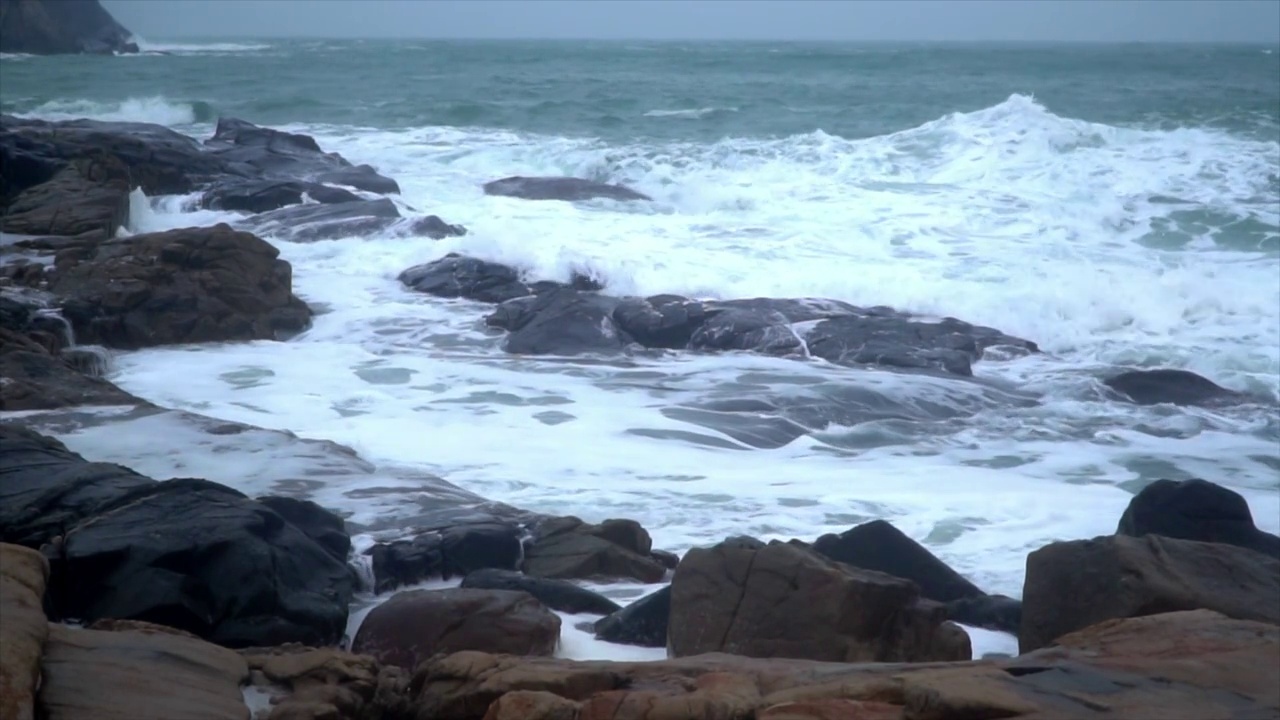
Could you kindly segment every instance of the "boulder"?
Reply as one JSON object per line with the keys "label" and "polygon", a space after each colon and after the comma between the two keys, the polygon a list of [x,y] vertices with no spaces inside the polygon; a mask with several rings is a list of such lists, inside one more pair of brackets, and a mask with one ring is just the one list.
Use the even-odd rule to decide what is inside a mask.
{"label": "boulder", "polygon": [[585,613],[607,615],[621,609],[618,604],[604,596],[565,580],[531,577],[515,571],[498,569],[482,569],[466,574],[460,587],[479,589],[524,591],[552,610],[575,614]]}
{"label": "boulder", "polygon": [[1210,609],[1230,617],[1280,624],[1280,559],[1231,545],[1180,540],[1153,535],[1136,538],[1118,535],[1051,544],[1032,552],[1027,559],[1019,643],[1020,651],[1024,653],[1046,646],[1063,635],[1109,620],[1188,610]]}
{"label": "boulder", "polygon": [[42,664],[43,679],[38,700],[44,717],[66,720],[250,720],[240,686],[250,676],[246,662],[233,651],[193,638],[167,632],[142,630],[108,631],[69,628],[52,624]]}
{"label": "boulder", "polygon": [[96,0],[19,0],[0,4],[0,47],[6,53],[19,53],[40,55],[137,53],[139,48],[132,40],[132,34],[115,20],[109,12]]}
{"label": "boulder", "polygon": [[597,621],[593,627],[597,639],[615,643],[651,647],[666,647],[671,607],[671,586],[669,585],[660,590],[637,600],[625,607]]}
{"label": "boulder", "polygon": [[105,154],[72,160],[48,180],[23,191],[8,205],[0,222],[0,231],[22,235],[87,236],[105,240],[127,225],[129,217],[131,182],[128,169],[115,157]]}
{"label": "boulder", "polygon": [[321,644],[336,642],[343,634],[355,580],[349,568],[276,512],[228,487],[202,480],[184,479],[157,482],[118,465],[87,462],[55,440],[13,425],[0,424],[0,530],[5,541],[46,548],[52,571],[45,603],[54,619],[76,619],[90,622],[103,618],[142,620],[174,627],[227,646],[265,645],[293,641]]}
{"label": "boulder", "polygon": [[1147,485],[1131,500],[1120,520],[1116,534],[1131,536],[1158,535],[1178,539],[1228,544],[1251,549],[1280,559],[1280,538],[1257,528],[1246,500],[1238,493],[1213,483],[1199,479],[1180,481],[1163,479]]}
{"label": "boulder", "polygon": [[375,583],[375,591],[379,593],[434,577],[445,579],[488,568],[514,570],[519,566],[522,553],[520,527],[514,523],[493,521],[460,524],[424,532],[412,539],[377,544],[365,552],[370,556]]}
{"label": "boulder", "polygon": [[354,166],[338,153],[325,153],[313,137],[257,126],[236,118],[219,118],[213,136],[204,142],[209,153],[235,168],[245,177],[286,177],[324,184],[340,184],[375,193],[399,193],[399,188],[395,181],[380,175],[369,165]]}
{"label": "boulder", "polygon": [[268,496],[257,498],[258,502],[270,509],[302,532],[337,560],[345,563],[350,553],[352,543],[342,518],[311,501],[297,498],[280,496]]}
{"label": "boulder", "polygon": [[34,720],[35,700],[41,672],[41,659],[48,633],[48,624],[41,606],[49,570],[47,562],[37,551],[10,544],[0,544],[0,621],[0,716],[6,720]]}
{"label": "boulder", "polygon": [[310,308],[292,293],[291,268],[275,248],[254,235],[219,224],[213,227],[181,229],[108,240],[84,251],[61,253],[50,289],[64,298],[63,315],[71,322],[79,341],[129,349],[176,343],[192,343],[276,338],[305,329],[311,318]]}
{"label": "boulder", "polygon": [[1017,634],[1020,624],[1020,602],[1004,596],[989,596],[912,539],[885,520],[875,520],[855,527],[838,535],[829,534],[819,537],[812,545],[813,551],[830,559],[864,569],[877,571],[912,581],[919,586],[922,597],[945,604],[949,619],[966,624]]}
{"label": "boulder", "polygon": [[607,520],[599,525],[590,525],[575,517],[562,517],[544,521],[536,528],[534,540],[525,547],[523,569],[526,574],[535,577],[568,579],[629,578],[648,583],[661,581],[667,569],[649,556],[651,545],[648,534],[633,521],[621,520]]}
{"label": "boulder", "polygon": [[530,287],[524,282],[516,270],[508,266],[451,253],[435,261],[408,268],[400,274],[399,280],[410,289],[443,298],[461,298],[491,303],[497,303],[532,294]]}
{"label": "boulder", "polygon": [[1151,405],[1165,403],[1180,405],[1210,405],[1243,400],[1245,395],[1222,387],[1203,377],[1189,371],[1170,369],[1126,371],[1104,380],[1104,384],[1131,402],[1141,405]]}
{"label": "boulder", "polygon": [[532,177],[514,176],[485,183],[482,188],[487,195],[502,196],[533,200],[554,200],[577,201],[601,198],[625,201],[634,200],[651,200],[648,196],[623,186],[597,182],[573,177]]}
{"label": "boulder", "polygon": [[527,593],[514,591],[455,588],[443,590],[417,590],[400,592],[370,611],[358,630],[352,646],[353,652],[370,655],[382,663],[411,670],[435,654],[471,650],[526,656],[552,655],[558,642],[561,623],[557,616]]}
{"label": "boulder", "polygon": [[419,718],[438,720],[556,719],[689,720],[696,718],[755,718],[775,720],[874,720],[1026,717],[1038,720],[1083,720],[1111,718],[1268,718],[1280,712],[1280,627],[1231,619],[1205,610],[1115,621],[1061,639],[1063,645],[1007,660],[955,663],[855,664],[712,654],[654,662],[616,662],[507,657],[467,651],[434,658],[419,666],[411,686]]}
{"label": "boulder", "polygon": [[259,179],[236,179],[224,182],[205,192],[200,202],[205,208],[260,213],[302,203],[304,194],[316,203],[329,204],[360,201],[360,197],[347,190],[317,183],[288,179],[263,178]]}
{"label": "boulder", "polygon": [[488,325],[509,331],[502,348],[514,354],[547,354],[568,355],[584,353],[617,353],[635,342],[612,318],[619,300],[608,296],[561,287],[540,294],[504,301],[485,320]]}
{"label": "boulder", "polygon": [[943,606],[920,598],[917,585],[907,580],[834,562],[796,544],[775,542],[765,545],[748,537],[726,540],[711,548],[694,548],[685,555],[672,578],[668,649],[673,658],[718,651],[753,657],[786,657],[841,662],[917,662],[970,659],[971,649],[966,632],[946,621]]}
{"label": "boulder", "polygon": [[331,648],[311,648],[294,644],[267,648],[253,648],[240,651],[250,668],[253,687],[279,699],[271,711],[270,718],[301,718],[308,720],[327,718],[370,720],[408,720],[411,716],[407,695],[408,675],[400,668],[382,667],[371,657]]}

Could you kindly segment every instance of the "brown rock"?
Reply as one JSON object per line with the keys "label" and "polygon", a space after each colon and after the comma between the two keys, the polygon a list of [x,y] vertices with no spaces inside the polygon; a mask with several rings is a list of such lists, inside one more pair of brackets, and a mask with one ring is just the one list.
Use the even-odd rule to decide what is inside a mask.
{"label": "brown rock", "polygon": [[755,720],[901,720],[903,706],[880,702],[840,699],[820,700],[784,703],[768,707],[756,714]]}
{"label": "brown rock", "polygon": [[665,575],[666,568],[650,556],[651,542],[648,534],[639,524],[629,520],[607,520],[599,525],[586,524],[578,518],[569,516],[545,521],[538,527],[535,541],[526,548],[523,569],[526,574],[536,577],[568,579],[611,578],[630,578],[649,583],[659,582]]}
{"label": "brown rock", "polygon": [[578,704],[552,693],[537,691],[515,691],[502,696],[492,703],[482,720],[580,720],[578,713]]}
{"label": "brown rock", "polygon": [[87,629],[105,631],[133,631],[143,633],[159,633],[168,634],[195,639],[199,639],[195,635],[183,630],[140,620],[114,619],[100,619],[87,626]]}
{"label": "brown rock", "polygon": [[49,572],[48,563],[41,554],[31,549],[6,543],[0,545],[0,720],[33,720],[37,684],[40,677],[40,659],[48,634],[48,625],[41,603]]}
{"label": "brown rock", "polygon": [[878,662],[970,659],[971,651],[967,634],[945,620],[945,611],[940,604],[920,600],[918,588],[910,581],[828,560],[806,548],[779,542],[764,545],[728,540],[712,548],[690,550],[677,568],[673,579],[668,637],[671,656],[677,657],[718,651],[754,657],[787,657],[844,662]]}
{"label": "brown rock", "polygon": [[517,655],[552,655],[558,642],[561,623],[559,617],[525,592],[455,588],[443,590],[417,590],[398,593],[370,612],[359,629],[353,644],[354,652],[371,655],[380,662],[412,670],[422,661],[438,653],[450,653],[462,650],[479,650]]}
{"label": "brown rock", "polygon": [[1023,653],[1045,646],[1063,635],[1107,620],[1202,608],[1214,610],[1230,617],[1280,624],[1280,560],[1232,545],[1181,540],[1151,535],[1138,538],[1117,535],[1077,541],[1053,543],[1028,555],[1019,646]]}
{"label": "brown rock", "polygon": [[788,659],[762,659],[716,654],[640,663],[582,662],[545,658],[522,658],[467,652],[437,657],[420,665],[413,681],[417,720],[496,720],[523,707],[579,708],[577,720],[701,720],[705,718],[754,718],[758,720],[829,720],[851,718],[908,720],[1017,717],[1032,720],[1080,720],[1126,718],[1201,720],[1208,718],[1272,718],[1280,711],[1280,627],[1231,619],[1206,610],[1115,621],[1063,638],[1068,644],[1003,661],[909,664],[840,664]]}
{"label": "brown rock", "polygon": [[206,228],[189,228],[108,240],[95,246],[61,252],[50,290],[66,298],[62,313],[72,323],[79,341],[129,349],[166,344],[268,339],[303,329],[310,320],[311,310],[291,292],[291,267],[270,244],[253,235],[222,224]]}
{"label": "brown rock", "polygon": [[39,705],[45,717],[69,720],[247,720],[249,713],[239,686],[249,676],[246,662],[233,651],[203,641],[168,633],[129,631],[114,632],[74,629],[52,624],[43,659],[43,681],[39,694]]}
{"label": "brown rock", "polygon": [[107,154],[74,160],[48,181],[24,191],[15,198],[0,220],[0,227],[4,232],[25,235],[74,236],[88,234],[103,241],[128,223],[130,185],[127,168],[116,158]]}
{"label": "brown rock", "polygon": [[253,684],[281,697],[268,716],[270,720],[336,718],[343,720],[394,720],[411,717],[407,694],[408,676],[399,668],[381,668],[373,658],[330,648],[312,648],[295,644],[266,648],[254,648],[240,651],[250,667]]}

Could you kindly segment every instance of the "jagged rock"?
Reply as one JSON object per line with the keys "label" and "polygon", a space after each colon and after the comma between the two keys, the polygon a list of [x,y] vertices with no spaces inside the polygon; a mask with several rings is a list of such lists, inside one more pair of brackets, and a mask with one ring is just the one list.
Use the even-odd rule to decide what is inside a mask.
{"label": "jagged rock", "polygon": [[310,321],[311,309],[292,293],[291,265],[278,257],[278,250],[256,236],[220,224],[210,228],[189,228],[109,240],[80,253],[62,253],[50,289],[64,298],[63,312],[81,341],[128,349],[167,344],[275,338],[304,329]]}
{"label": "jagged rock", "polygon": [[1000,718],[1022,717],[1040,720],[1084,720],[1127,717],[1194,718],[1267,718],[1280,711],[1280,627],[1231,619],[1206,610],[1110,622],[1062,638],[1060,646],[1005,660],[960,663],[842,664],[777,658],[765,659],[715,654],[653,662],[578,662],[558,659],[504,657],[468,651],[431,659],[419,666],[411,686],[420,720],[497,720],[501,718],[603,720],[691,720],[695,718],[758,718],[804,720]]}
{"label": "jagged rock", "polygon": [[41,606],[49,570],[47,562],[37,551],[10,544],[0,544],[0,627],[0,716],[7,720],[34,720],[36,694],[40,681],[42,653],[48,636],[48,624]]}
{"label": "jagged rock", "polygon": [[1157,535],[1178,539],[1228,544],[1251,549],[1280,559],[1280,538],[1257,528],[1247,502],[1239,493],[1201,479],[1178,481],[1163,479],[1147,485],[1131,500],[1120,520],[1116,534],[1132,536]]}
{"label": "jagged rock", "polygon": [[321,204],[329,204],[360,201],[360,197],[349,191],[317,183],[287,179],[239,179],[222,183],[205,192],[200,202],[206,208],[260,213],[302,203],[304,195]]}
{"label": "jagged rock", "polygon": [[1166,403],[1181,405],[1201,405],[1243,400],[1245,395],[1222,387],[1203,377],[1188,371],[1169,369],[1127,371],[1105,380],[1104,384],[1136,404],[1147,405]]}
{"label": "jagged rock", "polygon": [[521,591],[527,593],[551,609],[574,614],[585,613],[607,615],[620,609],[619,605],[606,597],[565,580],[531,577],[515,571],[496,569],[481,569],[467,574],[460,586],[464,588]]}
{"label": "jagged rock", "polygon": [[399,193],[399,188],[395,181],[380,175],[369,165],[354,166],[338,153],[325,153],[313,137],[257,126],[242,120],[223,117],[218,120],[213,136],[204,142],[209,152],[238,170],[244,177],[290,177],[317,183],[340,184],[375,193]]}
{"label": "jagged rock", "polygon": [[196,639],[170,633],[133,630],[120,632],[68,628],[52,624],[42,664],[43,678],[38,701],[44,717],[66,720],[248,720],[249,714],[239,687],[249,675],[245,661],[233,651]]}
{"label": "jagged rock", "polygon": [[524,572],[529,576],[562,579],[630,578],[645,582],[658,582],[665,576],[666,568],[649,557],[651,545],[648,534],[633,521],[607,520],[599,525],[589,525],[574,516],[547,520],[538,526],[533,542],[526,546],[523,567]]}
{"label": "jagged rock", "polygon": [[311,648],[294,644],[267,648],[253,648],[240,651],[250,668],[254,686],[278,695],[280,699],[267,717],[271,719],[292,718],[311,720],[326,718],[361,720],[409,720],[411,713],[407,695],[408,675],[400,668],[382,667],[371,657],[329,648]]}
{"label": "jagged rock", "polygon": [[666,647],[671,607],[671,585],[639,599],[627,606],[597,621],[593,627],[597,638],[610,642],[648,647]]}
{"label": "jagged rock", "polygon": [[424,532],[412,539],[377,544],[368,550],[375,579],[375,591],[380,593],[432,577],[449,578],[488,568],[512,570],[518,567],[522,553],[520,527],[513,523],[492,521],[488,522],[462,523],[438,530]]}
{"label": "jagged rock", "polygon": [[528,285],[522,281],[518,272],[508,266],[451,253],[443,258],[407,269],[400,274],[399,281],[414,290],[442,298],[460,298],[495,303],[532,294]]}
{"label": "jagged rock", "polygon": [[1195,542],[1150,535],[1139,538],[1117,535],[1084,540],[1052,543],[1028,555],[1019,641],[1020,651],[1024,653],[1046,646],[1063,635],[1109,620],[1185,610],[1210,609],[1230,617],[1280,624],[1280,560],[1251,550],[1224,544]]}
{"label": "jagged rock", "polygon": [[969,659],[971,652],[968,635],[946,620],[943,606],[920,598],[917,586],[910,581],[832,561],[796,544],[775,542],[765,545],[750,539],[730,539],[710,548],[694,548],[685,555],[672,578],[668,649],[673,658],[710,652],[726,652],[754,657],[786,657],[845,662],[916,662]]}
{"label": "jagged rock", "polygon": [[651,200],[648,196],[623,186],[597,182],[571,177],[533,177],[513,176],[484,184],[483,189],[487,195],[504,196],[532,200],[556,200],[577,201],[598,198],[605,198],[617,200]]}
{"label": "jagged rock", "polygon": [[14,0],[0,4],[0,47],[6,53],[21,53],[39,55],[137,53],[139,48],[132,40],[132,34],[115,20],[97,0]]}
{"label": "jagged rock", "polygon": [[508,333],[503,345],[506,351],[515,354],[576,354],[588,352],[617,352],[635,342],[612,318],[619,299],[591,292],[583,292],[566,287],[553,289],[543,293],[502,302],[485,320],[488,325],[505,329]]}
{"label": "jagged rock", "polygon": [[372,656],[382,663],[411,670],[424,660],[436,654],[472,650],[520,655],[552,655],[558,642],[561,623],[559,618],[526,592],[455,588],[443,590],[417,590],[400,592],[370,611],[356,634],[352,648],[354,652]]}
{"label": "jagged rock", "polygon": [[53,570],[45,603],[55,619],[77,619],[89,622],[103,618],[142,620],[175,627],[227,646],[261,645],[293,641],[325,644],[342,637],[355,580],[349,568],[274,511],[232,489],[203,480],[182,479],[157,482],[118,465],[87,462],[57,441],[14,425],[0,423],[0,539],[33,547],[45,546]]}
{"label": "jagged rock", "polygon": [[79,158],[70,162],[47,181],[24,190],[8,205],[0,222],[0,231],[21,235],[88,236],[104,240],[128,224],[131,187],[128,168],[112,155],[100,154],[93,157]]}
{"label": "jagged rock", "polygon": [[454,235],[464,235],[467,231],[460,226],[449,225],[435,216],[406,220],[392,201],[386,198],[373,200],[356,200],[326,204],[294,205],[248,217],[237,222],[238,226],[251,231],[296,242],[310,242],[351,237],[363,237],[398,229],[407,234],[423,235],[436,239]]}

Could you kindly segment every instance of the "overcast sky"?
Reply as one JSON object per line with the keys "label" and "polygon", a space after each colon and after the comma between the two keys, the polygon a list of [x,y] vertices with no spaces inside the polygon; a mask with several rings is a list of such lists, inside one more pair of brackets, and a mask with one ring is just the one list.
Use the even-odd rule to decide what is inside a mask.
{"label": "overcast sky", "polygon": [[1280,42],[1280,0],[664,0],[102,0],[102,4],[133,32],[150,39],[189,37],[366,37],[680,39],[1016,41],[1177,41]]}

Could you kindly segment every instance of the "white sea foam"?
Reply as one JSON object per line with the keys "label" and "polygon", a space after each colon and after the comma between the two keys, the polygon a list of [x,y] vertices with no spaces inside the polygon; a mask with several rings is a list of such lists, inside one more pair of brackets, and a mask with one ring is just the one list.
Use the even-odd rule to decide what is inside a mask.
{"label": "white sea foam", "polygon": [[151,41],[135,36],[133,40],[142,54],[193,55],[220,55],[258,52],[270,49],[271,45],[259,43],[207,42],[203,43]]}
{"label": "white sea foam", "polygon": [[[275,242],[293,266],[295,290],[326,311],[295,341],[161,348],[119,355],[116,382],[154,402],[350,445],[372,462],[431,471],[484,496],[547,513],[636,518],[652,531],[656,546],[679,551],[733,534],[809,539],[877,516],[890,520],[988,590],[1019,597],[1026,553],[1050,541],[1110,533],[1137,485],[1155,477],[1205,477],[1241,491],[1264,529],[1280,531],[1276,403],[1280,395],[1280,218],[1273,179],[1280,146],[1215,131],[1118,128],[1057,117],[1026,96],[990,108],[952,115],[887,136],[850,140],[819,132],[784,139],[629,145],[478,129],[432,127],[396,132],[328,126],[292,126],[358,163],[366,161],[400,182],[406,203],[470,228],[462,239],[356,238],[309,244]],[[1042,399],[1025,407],[989,402],[979,386],[744,355],[682,356],[602,364],[506,356],[481,321],[486,305],[428,298],[399,286],[401,269],[456,251],[518,265],[537,278],[566,279],[574,268],[590,268],[616,293],[678,292],[702,297],[815,296],[957,317],[1033,339],[1047,351],[1043,356],[975,366],[981,380],[1025,389]],[[886,421],[826,428],[773,450],[747,449],[725,434],[668,417],[661,410],[721,396],[784,398],[844,388],[937,405],[955,417],[930,423]],[[1099,397],[1096,378],[1122,364],[1184,367],[1269,399],[1273,405],[1222,411],[1127,407]],[[568,174],[629,184],[656,199],[642,204],[534,202],[484,196],[482,182],[514,174]],[[164,198],[132,214],[131,232],[232,220],[234,214],[191,210],[190,198]],[[248,391],[228,379],[257,377]],[[325,490],[324,499],[343,503],[341,491]],[[370,513],[358,500],[343,510]]]}
{"label": "white sea foam", "polygon": [[658,109],[646,111],[642,116],[657,118],[690,119],[700,119],[712,115],[722,113],[731,113],[738,112],[737,108],[727,108],[705,107],[707,108],[688,109],[662,110]]}
{"label": "white sea foam", "polygon": [[45,103],[27,112],[15,113],[19,117],[59,120],[87,119],[114,122],[129,122],[150,123],[168,126],[186,126],[197,122],[197,111],[195,106],[188,102],[173,101],[159,96],[129,98],[123,101],[57,100]]}

